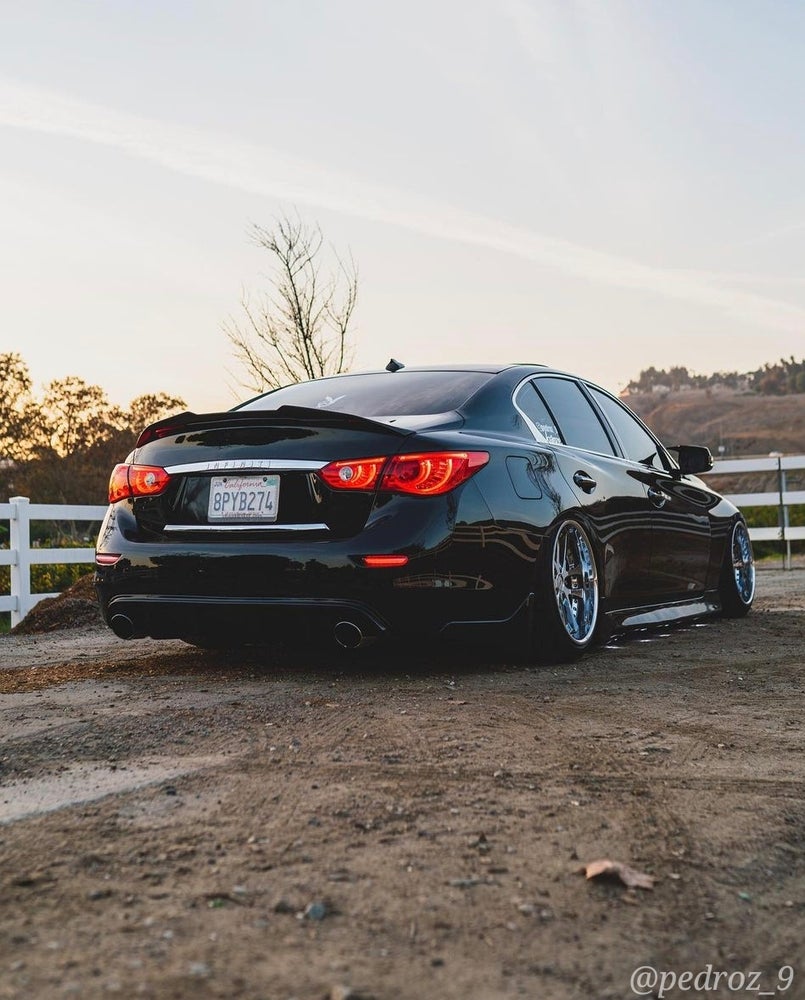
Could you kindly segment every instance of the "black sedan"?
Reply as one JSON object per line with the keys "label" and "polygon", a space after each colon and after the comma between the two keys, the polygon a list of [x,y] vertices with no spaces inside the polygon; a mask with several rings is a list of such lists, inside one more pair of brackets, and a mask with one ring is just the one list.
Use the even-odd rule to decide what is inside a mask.
{"label": "black sedan", "polygon": [[111,474],[108,511],[96,545],[96,584],[105,621],[119,637],[177,637],[204,647],[273,642],[277,637],[322,638],[350,648],[380,638],[408,639],[441,636],[515,642],[523,656],[554,661],[570,659],[613,631],[712,614],[744,616],[753,602],[755,575],[748,531],[739,510],[696,477],[713,464],[705,447],[665,447],[620,400],[587,380],[540,365],[406,367],[391,361],[386,370],[321,378],[268,392],[223,413],[182,413],[151,425],[141,433],[134,450]]}

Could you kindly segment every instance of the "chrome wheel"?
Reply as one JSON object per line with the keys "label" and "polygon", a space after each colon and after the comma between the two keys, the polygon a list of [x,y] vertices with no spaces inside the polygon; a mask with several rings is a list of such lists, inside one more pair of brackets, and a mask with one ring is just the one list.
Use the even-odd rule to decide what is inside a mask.
{"label": "chrome wheel", "polygon": [[754,596],[755,586],[755,570],[752,550],[748,530],[743,521],[737,521],[733,528],[731,540],[731,558],[733,575],[738,599],[745,605],[751,605]]}
{"label": "chrome wheel", "polygon": [[554,541],[552,559],[552,573],[553,589],[560,621],[569,640],[577,646],[585,645],[590,641],[596,626],[598,611],[598,582],[595,561],[589,540],[583,528],[577,522],[567,521],[560,526]]}

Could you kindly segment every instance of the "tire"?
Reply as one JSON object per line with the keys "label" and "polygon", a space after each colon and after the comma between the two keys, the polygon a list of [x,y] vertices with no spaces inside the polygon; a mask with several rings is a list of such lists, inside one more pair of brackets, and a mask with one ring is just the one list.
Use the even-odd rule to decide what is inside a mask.
{"label": "tire", "polygon": [[736,618],[745,616],[750,610],[755,595],[755,569],[751,542],[746,525],[742,518],[733,523],[727,540],[719,585],[719,593],[723,617]]}
{"label": "tire", "polygon": [[586,529],[575,519],[565,519],[558,524],[546,538],[544,552],[538,572],[535,613],[529,627],[529,644],[532,658],[541,662],[569,662],[579,657],[598,637],[599,587],[595,554]]}

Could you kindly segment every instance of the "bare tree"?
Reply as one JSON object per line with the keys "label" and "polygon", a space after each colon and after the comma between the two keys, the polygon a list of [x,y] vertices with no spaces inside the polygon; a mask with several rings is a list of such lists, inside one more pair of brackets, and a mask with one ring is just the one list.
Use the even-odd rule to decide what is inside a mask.
{"label": "bare tree", "polygon": [[344,371],[350,360],[349,326],[356,303],[358,281],[357,270],[351,255],[346,262],[330,247],[336,265],[333,273],[322,275],[322,255],[325,250],[323,234],[319,226],[306,225],[299,217],[277,217],[271,230],[255,225],[251,231],[252,240],[273,257],[272,290],[253,302],[245,292],[241,300],[245,319],[240,324],[229,320],[224,329],[246,374],[243,385],[258,391]]}

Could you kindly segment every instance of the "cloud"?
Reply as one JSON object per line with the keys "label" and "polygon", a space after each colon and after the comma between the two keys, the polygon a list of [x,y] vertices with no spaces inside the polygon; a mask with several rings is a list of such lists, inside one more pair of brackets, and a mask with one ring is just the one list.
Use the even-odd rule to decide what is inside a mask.
{"label": "cloud", "polygon": [[588,282],[660,296],[718,310],[734,319],[766,329],[799,332],[805,327],[805,309],[794,304],[758,295],[729,285],[723,278],[696,271],[662,268],[541,234],[345,174],[288,155],[270,147],[207,130],[166,123],[118,111],[12,81],[0,81],[0,126],[78,139],[107,146],[182,174],[292,204],[312,206],[410,230],[431,237],[500,251]]}
{"label": "cloud", "polygon": [[805,231],[805,222],[800,222],[791,223],[772,230],[741,241],[737,245],[741,247],[746,247],[755,246],[770,242],[774,242],[792,235],[798,235]]}

